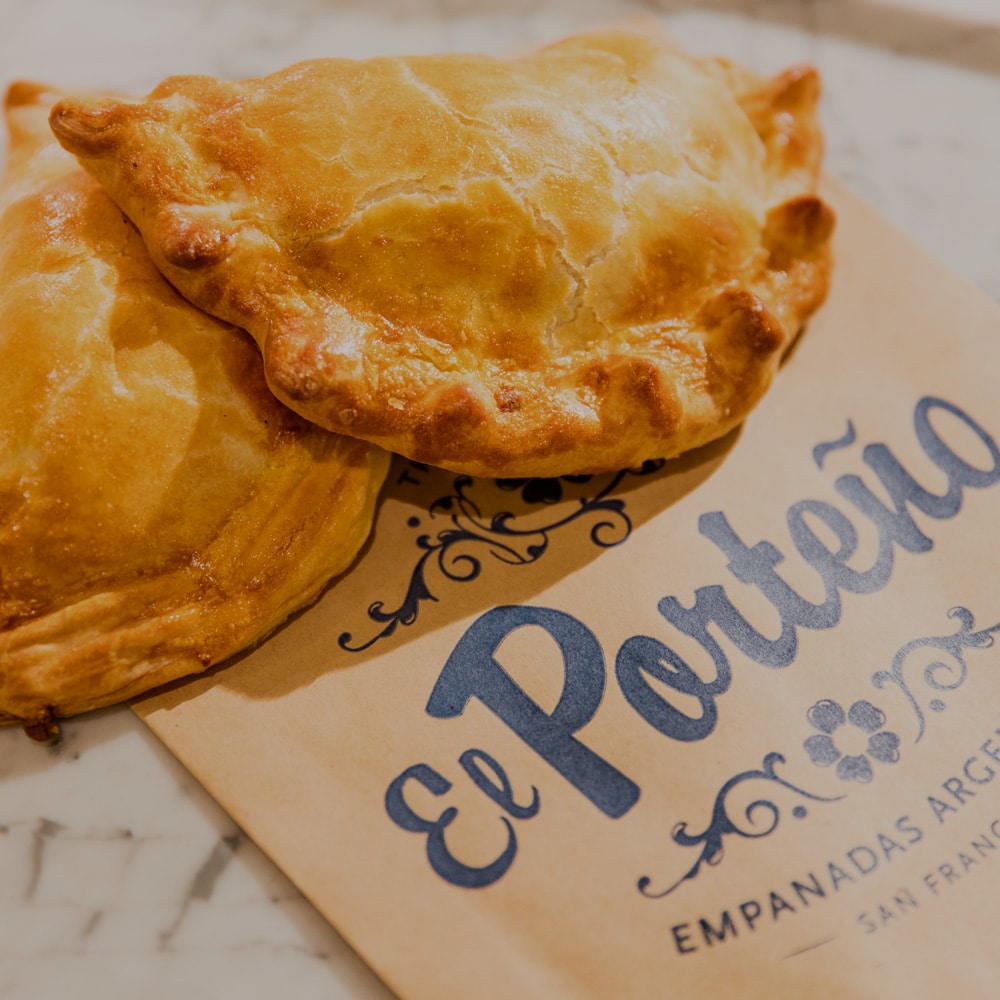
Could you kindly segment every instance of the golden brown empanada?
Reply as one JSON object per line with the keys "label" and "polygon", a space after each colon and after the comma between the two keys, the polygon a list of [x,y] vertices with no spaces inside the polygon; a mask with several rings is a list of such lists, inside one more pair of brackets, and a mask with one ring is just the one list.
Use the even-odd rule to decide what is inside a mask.
{"label": "golden brown empanada", "polygon": [[311,61],[261,79],[230,83],[206,77],[169,78],[142,101],[67,100],[52,113],[52,128],[134,220],[159,267],[189,300],[250,332],[262,348],[269,385],[288,405],[326,427],[370,440],[416,460],[482,476],[544,476],[614,469],[673,455],[716,438],[739,423],[768,387],[785,348],[826,292],[833,216],[814,191],[821,153],[815,72],[802,68],[765,80],[718,61],[690,59],[660,37],[624,30],[580,35],[514,60],[458,56]]}
{"label": "golden brown empanada", "polygon": [[368,444],[322,431],[279,404],[264,384],[258,351],[246,335],[201,313],[178,295],[153,266],[138,234],[96,182],[52,138],[46,119],[55,97],[31,84],[14,84],[6,101],[13,148],[0,195],[0,689],[0,722],[18,721],[39,738],[53,731],[53,719],[123,699],[223,660],[270,631],[350,563],[367,535],[389,456]]}

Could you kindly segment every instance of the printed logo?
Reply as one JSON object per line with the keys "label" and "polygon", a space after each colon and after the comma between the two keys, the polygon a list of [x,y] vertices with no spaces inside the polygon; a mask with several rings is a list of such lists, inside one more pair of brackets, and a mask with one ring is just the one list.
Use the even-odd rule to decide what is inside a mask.
{"label": "printed logo", "polygon": [[[784,513],[791,549],[820,577],[824,597],[818,603],[797,592],[780,573],[786,553],[769,539],[746,543],[725,511],[708,511],[698,518],[698,532],[727,557],[730,577],[766,598],[780,619],[780,632],[759,629],[732,598],[733,583],[698,586],[690,601],[670,594],[655,602],[666,634],[629,636],[611,658],[590,626],[565,611],[537,606],[498,606],[472,622],[447,658],[429,695],[425,710],[434,719],[455,719],[474,698],[602,814],[616,820],[638,803],[642,789],[627,773],[579,735],[597,714],[610,680],[641,720],[668,740],[692,743],[708,739],[720,725],[720,702],[748,668],[786,669],[797,660],[799,630],[834,630],[843,618],[843,594],[873,595],[891,579],[898,552],[920,555],[934,549],[927,522],[953,519],[961,511],[966,491],[988,489],[1000,482],[1000,450],[992,436],[960,408],[940,398],[924,397],[913,410],[913,427],[918,445],[940,474],[934,488],[921,484],[886,443],[872,442],[861,447],[862,471],[838,476],[832,484],[841,502],[807,498],[791,504]],[[916,720],[916,742],[923,738],[928,715],[945,710],[944,696],[962,686],[968,673],[964,651],[991,648],[1000,624],[977,630],[970,611],[958,607],[948,613],[959,622],[956,632],[913,639],[898,650],[889,668],[870,676],[877,695],[840,702],[826,698],[803,708],[803,767],[832,770],[842,786],[839,795],[825,796],[781,774],[787,755],[774,750],[759,765],[733,775],[715,794],[703,829],[692,834],[687,820],[674,825],[673,844],[699,853],[680,877],[666,883],[646,875],[636,881],[639,891],[652,898],[666,896],[721,861],[729,837],[764,838],[779,828],[781,804],[759,795],[741,813],[729,807],[734,789],[760,781],[797,799],[791,816],[804,820],[808,803],[831,803],[890,771],[901,757],[901,727],[885,697],[899,695]],[[538,789],[513,778],[496,755],[475,747],[458,757],[458,767],[492,804],[507,835],[505,849],[489,864],[473,867],[451,853],[446,831],[463,817],[447,798],[453,782],[426,763],[413,764],[392,781],[384,797],[388,817],[402,829],[423,836],[426,856],[433,870],[451,885],[481,889],[504,877],[516,860],[518,824],[537,815],[544,803]],[[420,601],[430,597],[424,570],[434,558],[444,574],[453,537],[525,563],[539,557],[556,522],[525,550],[503,548],[519,529],[507,516],[484,521],[459,478],[454,495],[433,506],[453,519],[450,528],[417,541],[422,551],[406,597],[395,612],[374,604],[368,614],[385,628],[374,638],[356,646],[349,635],[342,637],[344,648],[364,648],[415,618]],[[516,630],[538,633],[557,646],[564,670],[562,692],[554,708],[542,708],[518,685],[495,656],[503,640]],[[626,540],[630,529],[623,501],[610,495],[620,478],[581,504],[574,517],[601,510],[592,541],[611,511],[623,527],[613,544]],[[813,448],[812,459],[821,472],[830,453],[856,447],[859,435],[850,421],[844,436]],[[670,630],[695,641],[705,660],[693,666],[670,645]],[[858,518],[878,535],[875,556],[859,554]],[[945,656],[916,673],[911,668],[916,650],[936,650]],[[556,487],[520,481],[511,487],[542,501]],[[442,806],[417,808],[413,785],[420,785]],[[464,572],[451,579],[473,578],[481,570],[480,560],[468,555]]]}

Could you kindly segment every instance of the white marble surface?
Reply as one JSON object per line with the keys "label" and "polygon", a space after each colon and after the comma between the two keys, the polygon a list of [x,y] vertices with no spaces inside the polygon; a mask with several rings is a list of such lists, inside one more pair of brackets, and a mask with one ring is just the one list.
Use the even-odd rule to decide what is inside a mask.
{"label": "white marble surface", "polygon": [[[615,0],[242,0],[0,0],[0,86],[18,78],[143,91],[169,73],[196,71],[234,77],[260,73],[312,55],[471,49],[499,52],[636,12],[653,11],[692,50],[727,54],[761,70],[809,60],[824,74],[829,169],[940,259],[996,300],[1000,296],[1000,0],[707,0],[697,3]],[[0,730],[0,998],[246,998],[386,1000],[390,995],[376,977],[125,707],[67,722],[58,747],[34,746],[16,730]]]}

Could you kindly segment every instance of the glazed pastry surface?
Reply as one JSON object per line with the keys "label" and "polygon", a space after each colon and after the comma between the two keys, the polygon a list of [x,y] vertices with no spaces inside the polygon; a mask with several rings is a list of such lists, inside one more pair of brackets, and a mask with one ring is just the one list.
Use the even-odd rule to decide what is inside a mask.
{"label": "glazed pastry surface", "polygon": [[33,84],[14,84],[6,98],[12,150],[0,193],[0,375],[4,404],[0,414],[0,722],[18,721],[39,737],[52,731],[54,718],[115,702],[224,660],[274,629],[351,562],[367,535],[389,457],[378,448],[320,430],[278,403],[264,383],[257,349],[244,332],[203,314],[176,293],[155,268],[137,232],[96,182],[53,139],[46,119],[57,96]]}
{"label": "glazed pastry surface", "polygon": [[231,82],[205,77],[171,77],[143,100],[69,99],[55,107],[51,127],[136,224],[159,268],[189,301],[250,332],[261,348],[268,382],[279,398],[311,420],[421,461],[480,476],[550,476],[611,470],[674,455],[717,438],[739,424],[767,389],[786,348],[827,291],[833,214],[814,192],[823,145],[816,117],[818,76],[806,67],[764,79],[717,60],[691,58],[655,35],[625,30],[579,35],[515,59],[462,55],[310,61],[260,79]]}

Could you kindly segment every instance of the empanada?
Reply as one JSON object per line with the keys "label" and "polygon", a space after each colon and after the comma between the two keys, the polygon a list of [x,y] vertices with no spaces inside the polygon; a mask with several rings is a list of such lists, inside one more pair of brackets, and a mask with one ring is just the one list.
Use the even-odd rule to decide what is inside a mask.
{"label": "empanada", "polygon": [[262,348],[268,384],[290,407],[331,429],[367,439],[416,460],[479,476],[548,476],[618,469],[702,445],[736,426],[767,389],[783,353],[827,288],[832,213],[814,192],[821,153],[815,72],[799,68],[765,80],[719,61],[692,59],[653,34],[617,30],[577,36],[521,57],[454,56],[310,61],[261,79],[232,83],[206,77],[171,77],[141,101],[71,99],[55,108],[51,122],[57,137],[101,182],[136,224],[160,269],[193,303],[249,331]]}
{"label": "empanada", "polygon": [[369,532],[377,492],[387,471],[388,454],[364,442],[327,433],[283,407],[266,388],[256,347],[245,333],[200,313],[176,293],[153,266],[138,234],[96,182],[53,139],[46,120],[55,97],[33,84],[14,84],[6,101],[13,149],[0,193],[0,616],[0,722],[19,722],[40,738],[54,730],[53,719],[123,699],[225,659],[276,627],[351,562]]}

